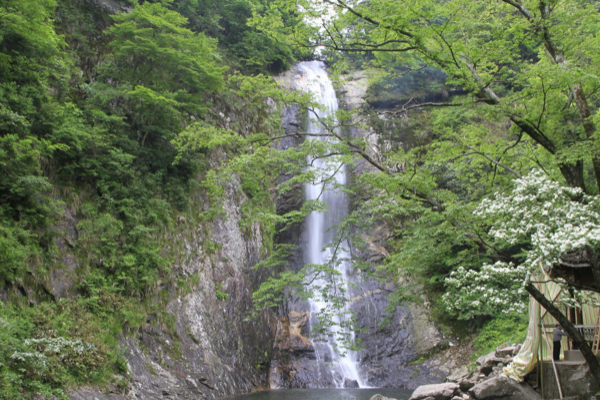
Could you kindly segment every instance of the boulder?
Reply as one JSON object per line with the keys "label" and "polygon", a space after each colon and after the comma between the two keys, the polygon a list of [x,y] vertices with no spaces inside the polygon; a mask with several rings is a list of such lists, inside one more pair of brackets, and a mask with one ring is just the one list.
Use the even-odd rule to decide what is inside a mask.
{"label": "boulder", "polygon": [[430,398],[437,400],[450,400],[455,394],[459,390],[459,385],[456,383],[444,383],[442,384],[438,384],[419,386],[412,394],[409,400],[426,400]]}
{"label": "boulder", "polygon": [[474,379],[466,379],[459,382],[459,386],[461,391],[466,392],[477,384],[477,382],[476,378]]}
{"label": "boulder", "polygon": [[[600,390],[600,386],[595,381],[586,363],[570,363],[558,362],[555,366],[561,381],[562,391],[562,395],[567,398],[574,396],[579,396],[586,399],[590,399],[589,395],[596,393]],[[552,366],[550,362],[545,362],[543,366],[543,377],[544,381],[543,394],[546,399],[555,399],[560,397],[560,393],[556,384],[556,380]],[[596,397],[600,399],[600,395]]]}
{"label": "boulder", "polygon": [[518,344],[515,348],[515,350],[514,350],[512,355],[513,357],[517,355],[521,349],[522,348],[522,344]]}
{"label": "boulder", "polygon": [[483,356],[482,356],[475,361],[479,365],[479,369],[483,374],[487,375],[492,371],[493,367],[500,363],[504,363],[506,359],[497,357],[495,351],[488,354]]}
{"label": "boulder", "polygon": [[344,388],[359,388],[359,386],[358,381],[346,378],[344,380]]}
{"label": "boulder", "polygon": [[382,396],[384,395],[379,394],[376,394],[369,399],[370,400],[397,400],[390,398]]}
{"label": "boulder", "polygon": [[445,379],[450,382],[457,382],[457,383],[465,379],[469,376],[469,372],[466,366],[464,366],[460,368],[452,371],[452,373]]}
{"label": "boulder", "polygon": [[499,376],[479,383],[469,390],[469,393],[472,398],[479,400],[494,400],[498,399],[507,400],[537,400],[541,399],[540,395],[536,392],[526,383],[519,383],[505,376]]}
{"label": "boulder", "polygon": [[497,349],[495,352],[495,356],[499,358],[501,358],[512,357],[515,353],[516,348],[517,350],[517,346],[510,346],[501,349]]}
{"label": "boulder", "polygon": [[492,371],[488,374],[487,379],[488,379],[499,376],[503,373],[503,369],[504,365],[505,364],[501,363],[492,368]]}

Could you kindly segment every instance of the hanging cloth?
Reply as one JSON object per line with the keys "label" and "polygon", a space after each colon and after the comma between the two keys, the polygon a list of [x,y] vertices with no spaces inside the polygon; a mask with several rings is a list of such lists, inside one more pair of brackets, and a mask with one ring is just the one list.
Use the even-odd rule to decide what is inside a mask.
{"label": "hanging cloth", "polygon": [[536,354],[538,349],[541,335],[540,322],[540,304],[530,296],[529,307],[529,324],[526,338],[518,354],[514,357],[512,362],[502,369],[504,375],[518,382],[522,382],[527,374],[533,370],[537,362]]}

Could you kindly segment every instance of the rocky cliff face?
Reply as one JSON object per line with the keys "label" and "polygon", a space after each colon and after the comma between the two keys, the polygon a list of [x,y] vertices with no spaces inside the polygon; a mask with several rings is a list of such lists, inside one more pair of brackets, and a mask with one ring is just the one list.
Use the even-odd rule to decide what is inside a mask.
{"label": "rocky cliff face", "polygon": [[[422,305],[414,304],[396,308],[393,315],[386,315],[385,311],[389,302],[388,297],[400,282],[365,282],[360,285],[361,290],[357,292],[353,309],[357,312],[359,333],[358,337],[364,345],[361,362],[362,370],[367,377],[370,385],[381,387],[396,387],[412,389],[420,385],[442,381],[449,370],[443,352],[452,340],[444,336],[435,324],[430,321],[426,306],[427,302],[425,298]],[[383,141],[379,134],[370,129],[361,128],[360,118],[366,114],[367,77],[364,72],[358,71],[341,77],[339,84],[340,107],[348,111],[357,111],[355,122],[349,129],[348,135],[363,139],[367,144],[367,153],[375,160],[379,160],[382,149]],[[353,248],[353,255],[375,265],[389,255],[385,247],[385,243],[393,228],[381,223],[356,232],[364,243],[364,248]],[[363,159],[359,159],[353,170],[354,176],[376,171],[375,167]],[[368,199],[355,199],[355,201],[368,201]],[[384,317],[389,318],[384,325]]]}
{"label": "rocky cliff face", "polygon": [[[414,305],[410,307],[397,307],[388,324],[383,327],[384,311],[388,304],[388,296],[395,287],[395,282],[369,282],[356,275],[357,288],[353,289],[352,308],[356,313],[358,326],[362,331],[356,335],[365,346],[360,355],[360,372],[370,386],[414,388],[422,384],[440,382],[449,371],[449,367],[440,351],[448,347],[449,342],[429,319],[425,308]],[[308,305],[302,302],[289,302],[280,311],[274,346],[274,356],[271,362],[269,381],[272,388],[299,388],[332,387],[333,378],[326,360],[318,360],[310,336]],[[361,109],[365,104],[367,81],[364,73],[358,72],[344,78],[339,84],[339,99],[341,108],[348,110]],[[386,226],[380,225],[355,233],[361,236],[366,246],[362,249],[353,249],[354,255],[374,264],[388,255],[384,243],[389,230]],[[347,134],[366,139],[372,156],[377,157],[379,139],[374,132],[362,129],[356,123]],[[302,124],[303,116],[294,108],[288,112],[285,119],[287,123],[286,128],[292,131]],[[301,225],[281,238],[283,242],[299,245],[301,240]],[[299,72],[293,69],[280,78],[281,85],[293,90],[293,79]],[[373,170],[373,166],[360,159],[352,172],[355,176]],[[287,200],[280,203],[278,208],[283,212],[298,208],[302,201],[297,198],[293,201]],[[297,269],[301,267],[301,253],[290,261],[290,268]],[[420,356],[437,354],[426,362],[414,363]]]}
{"label": "rocky cliff face", "polygon": [[[246,198],[234,178],[227,186],[226,200],[223,205],[224,215],[206,226],[180,221],[179,233],[173,236],[173,245],[180,249],[178,263],[172,267],[180,276],[195,277],[187,294],[163,293],[170,298],[165,311],[174,318],[171,324],[160,322],[153,316],[149,316],[144,327],[131,336],[122,340],[122,347],[129,366],[131,378],[129,388],[105,392],[87,388],[74,391],[70,397],[75,400],[134,399],[209,399],[246,392],[267,387],[267,368],[277,321],[272,313],[266,312],[248,322],[244,319],[250,315],[251,294],[261,279],[260,274],[250,268],[260,260],[262,239],[258,225],[253,225],[249,232],[240,228],[241,206]],[[59,296],[69,294],[69,287],[57,276],[51,289]],[[76,230],[69,228],[67,232],[76,240]],[[66,255],[67,266],[76,267],[67,261],[73,257]],[[71,226],[75,221],[73,216],[66,225]]]}

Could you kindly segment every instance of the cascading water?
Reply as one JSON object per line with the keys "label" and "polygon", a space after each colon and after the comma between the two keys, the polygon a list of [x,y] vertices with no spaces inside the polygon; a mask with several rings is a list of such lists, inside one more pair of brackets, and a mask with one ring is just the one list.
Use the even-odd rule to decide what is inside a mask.
{"label": "cascading water", "polygon": [[[337,291],[349,296],[352,271],[348,254],[348,244],[344,241],[330,247],[336,235],[336,227],[347,214],[348,207],[346,195],[338,189],[346,184],[346,167],[333,157],[312,159],[308,160],[310,168],[314,169],[319,177],[311,184],[306,184],[306,200],[319,200],[325,203],[328,212],[313,211],[307,218],[305,226],[303,255],[305,263],[322,265],[334,259],[333,265],[339,273],[335,283]],[[357,382],[360,388],[366,386],[358,371],[357,352],[345,349],[342,340],[354,342],[354,333],[343,322],[340,316],[349,309],[331,313],[333,326],[326,328],[327,332],[322,336],[313,331],[311,335],[318,361],[322,361],[330,370],[334,385],[339,388],[344,387],[348,380]],[[332,140],[318,135],[326,132],[320,120],[332,117],[338,109],[338,103],[334,89],[322,62],[314,61],[299,63],[301,75],[296,78],[296,88],[312,94],[321,105],[320,109],[312,111],[307,124],[307,133],[317,136],[321,140]],[[323,296],[317,294],[310,302],[311,322],[312,328],[318,323],[317,316],[332,309],[332,304]],[[310,282],[311,288],[318,293],[321,288],[332,283],[318,277]],[[325,183],[321,179],[324,175],[332,178]]]}

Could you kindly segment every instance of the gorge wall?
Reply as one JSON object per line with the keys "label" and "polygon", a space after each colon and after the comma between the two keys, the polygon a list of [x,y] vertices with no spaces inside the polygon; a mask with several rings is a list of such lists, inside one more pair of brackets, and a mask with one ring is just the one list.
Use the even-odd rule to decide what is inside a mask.
{"label": "gorge wall", "polygon": [[[179,261],[172,267],[179,276],[195,277],[187,294],[181,294],[171,291],[162,294],[171,298],[164,311],[174,319],[166,322],[158,315],[150,315],[142,328],[122,340],[121,344],[130,372],[130,381],[127,388],[110,387],[102,391],[91,388],[77,389],[70,394],[73,400],[136,399],[211,399],[268,387],[267,368],[271,351],[276,317],[272,312],[263,312],[256,318],[245,320],[250,314],[251,294],[262,279],[259,273],[250,268],[261,259],[262,236],[258,225],[253,225],[249,231],[240,228],[241,206],[246,198],[235,179],[228,185],[223,216],[204,226],[190,221],[180,221],[177,231],[172,234],[173,245],[180,248]],[[74,288],[64,284],[66,277],[63,272],[58,271],[50,288],[58,297],[74,295]],[[73,244],[77,242],[76,216],[66,223],[64,233]],[[64,253],[64,260],[69,269],[75,270],[72,254]]]}

